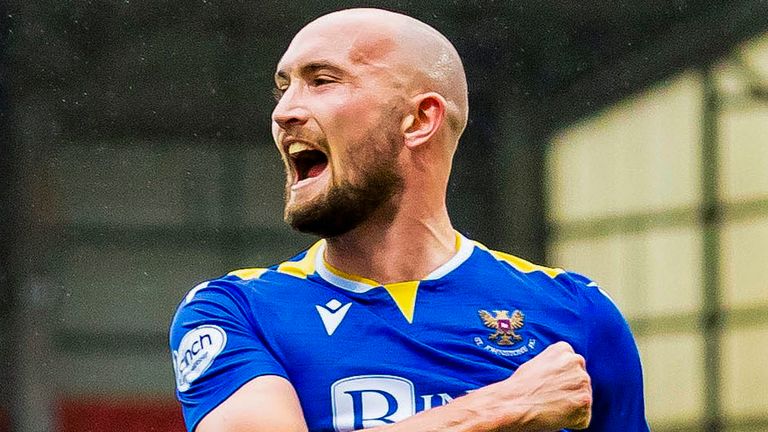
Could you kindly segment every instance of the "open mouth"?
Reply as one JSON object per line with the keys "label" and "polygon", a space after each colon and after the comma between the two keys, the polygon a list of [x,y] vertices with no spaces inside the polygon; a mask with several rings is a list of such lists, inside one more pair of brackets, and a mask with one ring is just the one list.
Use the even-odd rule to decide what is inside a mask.
{"label": "open mouth", "polygon": [[288,148],[289,157],[294,167],[296,174],[295,183],[301,182],[301,181],[319,176],[327,168],[328,160],[326,154],[302,142],[294,142]]}

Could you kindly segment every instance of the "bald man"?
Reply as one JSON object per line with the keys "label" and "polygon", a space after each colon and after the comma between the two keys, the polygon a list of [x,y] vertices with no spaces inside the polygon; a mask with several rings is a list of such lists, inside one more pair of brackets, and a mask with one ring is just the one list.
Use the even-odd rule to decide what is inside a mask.
{"label": "bald man", "polygon": [[634,341],[620,313],[595,284],[581,275],[539,266],[473,242],[455,231],[447,214],[445,196],[453,155],[468,118],[467,86],[462,63],[452,44],[436,30],[410,17],[371,8],[334,12],[310,23],[296,35],[278,65],[275,77],[277,102],[272,118],[274,139],[287,172],[285,220],[297,230],[318,235],[322,239],[298,256],[272,267],[238,270],[194,287],[181,303],[170,330],[177,389],[188,429],[200,432],[313,431],[553,431],[571,429],[632,432],[648,430],[644,415],[640,366]]}

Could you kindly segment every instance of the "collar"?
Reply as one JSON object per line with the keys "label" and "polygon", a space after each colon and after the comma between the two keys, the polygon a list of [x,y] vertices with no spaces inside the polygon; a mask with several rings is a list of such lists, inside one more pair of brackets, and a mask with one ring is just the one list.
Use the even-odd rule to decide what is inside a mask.
{"label": "collar", "polygon": [[[387,288],[389,286],[407,284],[420,281],[400,282],[384,285],[373,280],[347,273],[333,267],[324,260],[324,253],[326,246],[326,242],[322,241],[318,248],[315,258],[315,268],[318,275],[326,281],[342,289],[356,293],[364,293],[374,288],[381,287]],[[453,257],[433,271],[421,280],[436,280],[445,276],[457,268],[469,258],[475,248],[474,243],[457,232],[456,237],[457,250]]]}

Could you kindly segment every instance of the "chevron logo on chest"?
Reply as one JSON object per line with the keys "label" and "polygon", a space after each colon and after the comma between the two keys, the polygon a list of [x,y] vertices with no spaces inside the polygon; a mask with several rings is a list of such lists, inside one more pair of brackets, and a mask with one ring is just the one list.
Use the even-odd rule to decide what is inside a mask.
{"label": "chevron logo on chest", "polygon": [[352,303],[343,304],[336,299],[332,299],[324,305],[315,305],[317,311],[322,321],[328,336],[331,336],[336,330],[343,320],[352,304]]}

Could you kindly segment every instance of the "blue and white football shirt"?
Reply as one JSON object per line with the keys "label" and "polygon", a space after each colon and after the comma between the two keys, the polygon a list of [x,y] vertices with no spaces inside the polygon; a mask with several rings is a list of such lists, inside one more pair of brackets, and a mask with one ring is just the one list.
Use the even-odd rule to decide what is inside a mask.
{"label": "blue and white football shirt", "polygon": [[585,357],[593,388],[593,414],[589,431],[649,431],[644,415],[641,368],[635,342],[620,312],[595,284],[581,275],[535,265],[511,255],[492,251],[457,234],[458,253],[425,279],[384,285],[340,272],[323,261],[324,241],[320,241],[296,257],[271,268],[240,270],[194,287],[183,300],[171,325],[170,340],[179,398],[188,430],[193,431],[200,420],[248,381],[265,374],[286,377],[295,387],[310,431],[347,431],[392,423],[448,402],[480,387],[506,379],[521,365],[555,342],[566,341]]}

